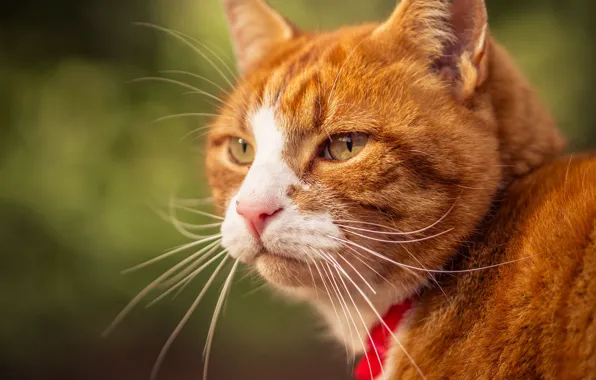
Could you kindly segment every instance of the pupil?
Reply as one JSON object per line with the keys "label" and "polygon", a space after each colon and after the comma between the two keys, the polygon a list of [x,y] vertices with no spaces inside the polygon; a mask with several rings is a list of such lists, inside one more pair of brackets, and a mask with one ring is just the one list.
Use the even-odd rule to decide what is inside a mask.
{"label": "pupil", "polygon": [[353,147],[353,143],[352,139],[351,134],[347,136],[346,141],[347,139],[346,144],[349,151],[352,152]]}
{"label": "pupil", "polygon": [[246,153],[247,149],[247,145],[249,145],[243,140],[241,140],[243,153]]}

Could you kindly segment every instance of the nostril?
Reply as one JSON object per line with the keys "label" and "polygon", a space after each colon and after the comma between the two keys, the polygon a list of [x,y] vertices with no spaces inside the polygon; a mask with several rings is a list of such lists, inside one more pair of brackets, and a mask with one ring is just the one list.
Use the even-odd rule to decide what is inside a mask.
{"label": "nostril", "polygon": [[267,224],[272,217],[282,211],[282,208],[276,206],[274,202],[253,202],[241,200],[236,200],[236,212],[243,217],[249,230],[256,238],[260,238]]}
{"label": "nostril", "polygon": [[259,217],[259,218],[264,220],[271,217],[275,216],[278,213],[284,209],[280,208],[272,212],[265,212],[260,214]]}

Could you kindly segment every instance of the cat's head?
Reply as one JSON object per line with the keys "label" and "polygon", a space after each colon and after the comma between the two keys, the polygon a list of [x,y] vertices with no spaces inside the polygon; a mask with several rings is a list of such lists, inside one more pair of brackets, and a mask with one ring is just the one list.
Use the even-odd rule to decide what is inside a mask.
{"label": "cat's head", "polygon": [[[549,116],[502,49],[494,43],[487,26],[486,8],[483,0],[403,0],[386,22],[315,34],[302,32],[260,0],[224,0],[239,66],[242,76],[209,133],[207,156],[208,177],[217,203],[225,217],[222,229],[223,244],[231,256],[254,266],[266,280],[284,290],[304,294],[317,289],[345,287],[354,294],[384,292],[397,301],[412,294],[429,281],[430,271],[444,267],[485,216],[499,187],[559,152],[563,144]],[[338,283],[333,284],[330,274],[335,274]]]}

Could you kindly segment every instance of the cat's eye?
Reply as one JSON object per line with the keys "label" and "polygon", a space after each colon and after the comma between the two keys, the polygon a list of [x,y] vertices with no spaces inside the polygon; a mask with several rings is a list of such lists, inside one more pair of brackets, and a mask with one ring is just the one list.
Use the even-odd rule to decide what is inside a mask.
{"label": "cat's eye", "polygon": [[236,163],[240,165],[247,165],[252,163],[254,159],[255,154],[254,149],[247,141],[241,138],[237,137],[232,137],[229,141],[229,145],[228,149],[231,159]]}
{"label": "cat's eye", "polygon": [[329,139],[320,155],[328,160],[345,161],[355,157],[365,146],[368,140],[368,135],[363,133],[348,133],[344,134],[332,135]]}

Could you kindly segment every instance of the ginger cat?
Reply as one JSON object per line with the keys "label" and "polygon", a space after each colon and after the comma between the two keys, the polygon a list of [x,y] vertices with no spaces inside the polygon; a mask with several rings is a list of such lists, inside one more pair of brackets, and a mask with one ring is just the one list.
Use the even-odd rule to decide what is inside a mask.
{"label": "ginger cat", "polygon": [[327,321],[333,334],[353,356],[365,355],[353,373],[359,379],[596,379],[596,158],[587,156],[556,158],[565,145],[551,117],[503,48],[490,36],[484,0],[402,0],[386,22],[315,34],[301,31],[260,0],[223,0],[242,77],[212,127],[208,138],[207,169],[216,204],[224,211],[222,245],[232,258],[255,268],[271,285],[288,296],[311,303]]}

